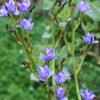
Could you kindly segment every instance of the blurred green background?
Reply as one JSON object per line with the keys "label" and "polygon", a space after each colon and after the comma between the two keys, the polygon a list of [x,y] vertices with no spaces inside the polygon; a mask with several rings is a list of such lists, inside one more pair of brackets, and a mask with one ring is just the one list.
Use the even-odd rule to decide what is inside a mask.
{"label": "blurred green background", "polygon": [[[26,68],[21,65],[24,59],[24,54],[22,50],[18,45],[15,40],[12,34],[6,30],[8,23],[8,26],[11,25],[11,21],[7,18],[0,18],[0,100],[48,100],[46,91],[37,83],[30,79],[30,76],[31,72]],[[37,45],[42,48],[47,45],[45,39],[44,41],[45,36],[47,38],[51,38],[51,21],[49,20],[48,11],[52,6],[54,2],[50,1],[51,0],[48,0],[44,1],[40,1],[35,4],[36,7],[31,15],[35,24],[33,29],[31,33],[30,34],[32,43],[34,47]],[[95,54],[97,54],[97,57],[91,56],[93,57],[89,56],[86,59],[82,69],[80,73],[79,80],[80,78],[80,83],[82,83],[82,86],[85,87],[85,86],[91,90],[93,90],[95,94],[99,97],[100,97],[100,44],[99,44],[92,49],[91,50]],[[87,31],[93,31],[98,39],[100,39],[100,4],[99,0],[90,0],[93,5],[93,6],[95,9],[95,11],[89,14],[89,18],[86,16],[84,16],[84,20],[89,22],[86,23],[88,24],[83,24],[83,29]],[[66,19],[65,12],[64,12],[60,14],[60,18],[61,20],[61,17],[64,22],[64,19]],[[72,59],[70,57],[70,60],[67,59],[67,62],[65,63],[69,68]],[[77,0],[73,0],[73,3],[77,3],[79,1]],[[72,95],[76,95],[73,92],[72,90]],[[73,99],[69,99],[72,100],[76,100],[75,98]],[[42,4],[41,6],[41,2],[43,2]],[[78,45],[78,41],[77,39],[77,43]],[[36,52],[37,48],[36,50],[33,52]],[[64,18],[63,19],[62,17],[64,16]],[[57,32],[59,30],[58,28]]]}

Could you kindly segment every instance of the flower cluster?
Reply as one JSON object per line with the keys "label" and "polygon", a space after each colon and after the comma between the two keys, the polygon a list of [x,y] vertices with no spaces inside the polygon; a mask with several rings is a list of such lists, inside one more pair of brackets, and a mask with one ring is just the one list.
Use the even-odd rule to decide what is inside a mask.
{"label": "flower cluster", "polygon": [[[48,67],[50,66],[46,65],[43,67],[39,66],[38,69],[39,80],[44,82],[48,80],[46,79],[48,79],[52,76],[54,76],[55,82],[57,85],[58,86],[56,92],[55,96],[60,100],[67,100],[69,99],[65,96],[66,90],[66,88],[61,87],[65,85],[62,85],[68,80],[70,80],[70,78],[66,76],[64,72],[62,71],[58,73],[55,74],[55,72],[51,72],[53,71]],[[45,55],[43,55],[40,57],[42,61],[46,62],[44,63],[48,62],[47,63],[50,61],[55,59],[56,58],[55,53],[55,49],[51,48],[53,49],[50,49],[46,48],[46,52]],[[83,35],[83,43],[84,41],[87,45],[91,45],[98,42],[94,39],[94,38],[93,34],[92,34],[88,32],[85,38]],[[81,93],[81,95],[83,99],[84,100],[92,100],[94,99],[89,99],[94,97],[96,96],[91,93],[93,92],[84,91],[86,92]]]}
{"label": "flower cluster", "polygon": [[[52,74],[52,72],[48,66],[49,65],[45,65],[45,67],[43,67],[39,66],[38,68],[38,72],[40,80],[41,81],[46,81],[49,77],[50,79],[50,77]],[[50,49],[46,48],[46,55],[43,55],[41,58],[42,61],[49,61],[54,59],[55,57],[55,50],[54,49]]]}
{"label": "flower cluster", "polygon": [[[18,16],[20,11],[24,13],[28,13],[30,6],[30,0],[23,0],[23,2],[22,3],[16,2],[13,0],[9,0],[9,2],[4,4],[0,10],[0,16],[7,16],[9,14],[13,14],[17,16]],[[30,31],[32,28],[33,27],[32,18],[27,18],[29,19],[23,19],[17,26],[21,28],[26,31]]]}
{"label": "flower cluster", "polygon": [[[53,72],[50,68],[49,65],[48,65],[50,61],[55,60],[56,56],[55,55],[55,50],[53,47],[52,49],[46,48],[45,53],[46,54],[44,54],[39,58],[45,63],[44,66],[38,66],[37,70],[39,81],[42,81],[44,83],[45,81],[49,81],[47,80],[52,76],[54,80],[56,85],[57,85],[55,95],[59,100],[68,100],[67,95],[66,97],[66,93],[67,89],[64,87],[64,83],[69,80],[71,79],[67,76],[66,76],[65,72],[60,70],[61,71],[55,72],[57,71]],[[13,0],[9,0],[9,2],[5,3],[0,10],[0,16],[4,16],[11,15],[19,16],[20,12],[23,14],[28,13],[30,9],[30,0],[24,0],[20,3],[21,2],[16,2]],[[19,27],[23,30],[28,31],[32,30],[32,28],[34,24],[32,22],[32,18],[27,18],[22,19],[18,24],[17,22],[17,27]],[[99,42],[97,40],[96,41],[93,34],[89,32],[85,35],[87,36],[82,36],[83,42],[87,44],[88,45],[92,45]],[[86,13],[89,9],[90,5],[90,3],[81,1],[77,6],[77,7],[82,13]],[[87,90],[83,92],[82,91],[81,95],[83,99],[84,100],[94,100],[92,99],[96,96],[93,93],[93,92]],[[64,3],[68,2],[66,1],[68,0],[57,0],[57,2]],[[31,77],[35,77],[35,75],[32,74]],[[37,77],[36,78],[36,80],[38,80]]]}
{"label": "flower cluster", "polygon": [[[48,66],[49,65],[45,65],[45,67],[43,67],[39,66],[38,69],[39,80],[41,81],[45,81],[51,77],[53,75],[54,75],[54,78],[57,85],[58,83],[58,88],[57,90],[56,97],[60,99],[61,100],[67,100],[67,97],[64,96],[65,94],[66,89],[64,89],[61,87],[59,87],[59,85],[60,85],[64,84],[66,80],[70,80],[69,79],[65,74],[64,72],[59,72],[58,74],[54,74],[53,73]],[[47,62],[52,60],[55,59],[55,49],[50,49],[46,48],[46,54],[41,57],[41,60]]]}
{"label": "flower cluster", "polygon": [[[55,81],[58,87],[57,86],[57,90],[55,95],[58,99],[59,97],[59,100],[67,100],[69,99],[65,96],[66,90],[66,88],[61,87],[65,85],[62,85],[68,80],[70,80],[70,78],[66,76],[64,72],[62,71],[58,73],[55,74],[55,72],[52,72],[52,71],[48,65],[43,66],[45,67],[39,66],[38,69],[39,80],[44,82],[48,80],[51,76],[54,76]],[[43,54],[41,57],[41,60],[45,62],[46,64],[46,62],[49,63],[47,62],[55,59],[55,49],[50,49],[46,48],[46,52],[44,56]],[[95,38],[94,37],[91,33],[87,33],[87,36],[82,38],[84,39],[83,40],[86,44],[91,45],[95,43],[97,41],[93,39]],[[83,99],[84,100],[92,100],[94,99],[90,99],[96,96],[91,92],[86,91],[82,93],[81,94],[81,95]]]}
{"label": "flower cluster", "polygon": [[[17,3],[14,0],[9,0],[9,2],[4,4],[2,7],[0,11],[0,16],[7,16],[9,14],[19,15],[19,10],[22,12],[27,13],[29,9],[30,6],[30,0],[23,0],[23,2],[21,3],[18,2]],[[20,9],[18,10],[18,9]]]}

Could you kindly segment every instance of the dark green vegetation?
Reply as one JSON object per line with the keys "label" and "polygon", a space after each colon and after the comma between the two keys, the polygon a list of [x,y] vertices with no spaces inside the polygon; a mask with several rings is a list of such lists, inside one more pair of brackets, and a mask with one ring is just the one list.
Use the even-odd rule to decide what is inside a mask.
{"label": "dark green vegetation", "polygon": [[[16,42],[12,34],[6,30],[6,24],[11,25],[11,23],[9,19],[5,18],[0,18],[0,100],[47,100],[47,95],[45,89],[37,83],[33,81],[30,80],[30,74],[31,72],[27,69],[29,68],[22,67],[21,63],[24,61],[24,54],[21,49]],[[100,44],[94,46],[92,46],[94,47],[88,51],[91,51],[87,57],[86,58],[81,70],[79,77],[79,83],[80,83],[82,87],[87,88],[94,91],[94,92],[99,98],[100,94],[100,45],[99,47]],[[46,46],[48,42],[42,38],[43,34],[45,34],[44,37],[48,36],[48,38],[50,34],[48,35],[47,36],[46,32],[51,33],[51,30],[49,29],[49,25],[51,29],[51,22],[47,14],[47,11],[50,7],[51,9],[52,2],[50,2],[47,0],[47,1],[43,7],[44,11],[40,10],[41,13],[34,11],[32,15],[33,19],[33,21],[35,24],[33,29],[31,33],[30,34],[32,43],[35,49],[34,48],[34,52],[37,56],[38,54],[37,58],[35,55],[35,60],[37,60],[39,55],[40,51],[39,47],[42,48],[46,47]],[[93,2],[93,3],[95,10],[91,15],[90,13],[90,17],[87,17],[87,15],[84,15],[83,20],[89,23],[86,24],[82,23],[82,28],[84,29],[84,33],[88,31],[94,32],[96,37],[100,40],[100,3],[96,2]],[[64,45],[63,40],[61,42],[61,47],[60,45],[57,49],[57,53],[58,53],[60,48],[61,50],[61,51],[58,55],[60,58],[65,57],[65,53],[66,55],[66,59],[68,56],[68,59],[64,62],[64,66],[68,67],[68,68],[71,72],[72,70],[70,67],[72,67],[71,62],[72,64],[72,58],[68,54],[70,50],[70,39],[68,41],[68,45],[69,47],[66,49]],[[80,54],[78,52],[82,51],[82,46],[79,44],[82,43],[82,42],[80,38],[81,35],[83,35],[81,32],[79,37],[79,34],[77,34],[77,42],[76,40],[77,46],[77,58],[78,60]],[[63,12],[62,12],[59,19],[60,21],[64,21],[65,19],[69,17],[69,16],[64,15],[67,13]],[[55,35],[57,41],[59,37],[58,35],[57,37],[57,31],[59,34],[60,29],[59,27],[55,25],[56,29],[54,30],[56,34]],[[74,84],[73,84],[70,96],[71,98],[71,95],[75,95],[75,89]],[[37,7],[37,11],[42,8]],[[73,99],[71,100],[75,100],[77,99]],[[39,64],[40,63],[36,64],[39,65]],[[76,1],[78,0],[73,0]],[[63,16],[64,18],[61,17]],[[94,0],[90,0],[92,1]],[[96,0],[98,1],[100,0]]]}

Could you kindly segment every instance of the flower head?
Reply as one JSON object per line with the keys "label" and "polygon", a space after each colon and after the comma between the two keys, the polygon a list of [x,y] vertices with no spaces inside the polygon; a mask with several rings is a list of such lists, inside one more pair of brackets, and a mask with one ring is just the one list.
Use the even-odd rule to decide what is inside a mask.
{"label": "flower head", "polygon": [[65,88],[60,87],[59,86],[57,90],[56,97],[57,97],[61,99],[64,97],[66,90]]}
{"label": "flower head", "polygon": [[83,99],[84,100],[93,100],[95,96],[95,94],[93,92],[86,90],[85,91],[81,93],[81,95]]}
{"label": "flower head", "polygon": [[5,6],[3,5],[1,9],[0,10],[0,16],[7,16],[8,14],[8,12]]}
{"label": "flower head", "polygon": [[13,0],[9,0],[9,2],[7,3],[5,3],[5,5],[7,9],[8,12],[12,14],[18,15],[19,14],[19,10],[18,12],[15,2]]}
{"label": "flower head", "polygon": [[55,49],[50,49],[46,48],[46,54],[41,57],[40,56],[41,60],[46,61],[47,61],[51,60],[55,58]]}
{"label": "flower head", "polygon": [[78,3],[77,8],[83,13],[85,13],[89,11],[90,4],[91,3],[82,1]]}
{"label": "flower head", "polygon": [[59,74],[55,75],[55,80],[57,84],[62,84],[68,79],[65,75],[64,72],[60,72]]}
{"label": "flower head", "polygon": [[18,26],[22,28],[22,29],[27,31],[31,30],[33,26],[32,19],[30,18],[28,19],[23,19]]}
{"label": "flower head", "polygon": [[92,34],[88,32],[85,38],[83,35],[83,40],[86,44],[91,45],[96,44],[94,43],[98,43],[98,41],[94,39],[94,38],[93,34]]}
{"label": "flower head", "polygon": [[21,11],[25,13],[27,13],[29,9],[30,5],[30,0],[23,0],[23,2],[21,3],[17,2],[19,3],[17,3],[20,10]]}
{"label": "flower head", "polygon": [[45,67],[40,67],[42,66],[38,67],[38,72],[40,80],[40,81],[44,81],[48,79],[48,77],[49,79],[52,74],[52,72],[49,68],[48,65],[45,65]]}

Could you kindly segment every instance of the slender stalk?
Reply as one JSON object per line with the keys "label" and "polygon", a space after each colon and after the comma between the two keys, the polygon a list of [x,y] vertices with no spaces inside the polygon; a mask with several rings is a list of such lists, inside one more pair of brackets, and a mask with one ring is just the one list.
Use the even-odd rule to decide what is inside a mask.
{"label": "slender stalk", "polygon": [[82,61],[81,59],[80,66],[79,64],[77,71],[76,72],[77,76],[82,67],[82,65],[84,61],[86,54],[84,57],[83,55]]}
{"label": "slender stalk", "polygon": [[[54,91],[53,89],[54,93],[56,89],[56,85],[54,75],[52,77],[52,84]],[[54,73],[55,75],[55,61],[53,59],[52,62],[51,66],[52,70]],[[54,95],[52,95],[51,100],[54,100]],[[50,92],[49,95],[51,95]]]}
{"label": "slender stalk", "polygon": [[27,47],[26,43],[23,38],[22,34],[19,34],[17,29],[16,24],[17,24],[12,15],[10,15],[10,17],[13,23],[16,30],[16,32],[17,38],[21,38],[22,44],[23,44],[22,47],[25,53],[29,60],[30,61],[31,61],[33,67],[31,67],[32,72],[36,75],[37,75],[35,69],[36,71],[35,66],[35,64],[31,56],[30,55],[29,51]]}
{"label": "slender stalk", "polygon": [[[53,20],[51,18],[52,28],[52,48],[56,47],[55,46],[55,40],[54,31],[54,27]],[[51,68],[53,72],[54,75],[55,74],[55,60],[52,60],[51,64]],[[53,74],[52,76],[52,85],[54,89],[54,93],[56,89],[56,85],[54,76]],[[52,100],[54,100],[54,96],[52,96]]]}
{"label": "slender stalk", "polygon": [[[83,56],[80,63],[76,72],[77,76],[80,71],[82,67],[82,65],[87,54],[87,50],[88,46],[86,46],[85,50],[83,52]],[[86,51],[86,52],[85,53],[85,51]]]}
{"label": "slender stalk", "polygon": [[76,72],[75,61],[75,31],[73,31],[72,36],[72,51],[73,63],[74,75],[75,81],[75,85],[77,94],[78,100],[81,100],[81,97],[79,93],[79,89],[78,80]]}
{"label": "slender stalk", "polygon": [[55,40],[54,31],[54,27],[53,29],[54,25],[52,20],[51,19],[52,23],[52,47],[56,46],[55,45]]}
{"label": "slender stalk", "polygon": [[79,88],[77,75],[75,73],[75,77],[74,75],[75,79],[76,90],[77,92],[78,100],[82,100],[81,99]]}
{"label": "slender stalk", "polygon": [[33,60],[31,56],[30,57],[30,53],[24,40],[22,35],[20,33],[21,40],[22,38],[23,46],[23,50],[25,51],[26,55],[30,61],[31,61],[32,65],[31,69],[35,69],[33,70],[32,70],[35,75],[37,75],[36,72],[35,65]]}
{"label": "slender stalk", "polygon": [[19,37],[18,31],[16,25],[16,23],[12,15],[11,14],[9,15],[12,21],[12,22],[14,25],[16,32],[17,37],[19,40],[20,35]]}
{"label": "slender stalk", "polygon": [[[52,21],[52,49],[55,45],[55,40],[54,33],[53,30],[54,32],[53,28],[54,26]],[[55,61],[53,59],[52,62],[51,67],[53,72],[55,72]],[[52,76],[52,83],[54,86],[55,83],[54,76]]]}
{"label": "slender stalk", "polygon": [[60,42],[62,36],[60,35],[59,39],[58,40],[55,45],[55,48],[57,48]]}
{"label": "slender stalk", "polygon": [[48,93],[48,100],[52,100],[52,97],[50,91],[48,84],[47,82],[45,85],[47,93]]}

